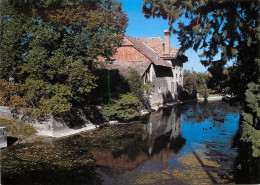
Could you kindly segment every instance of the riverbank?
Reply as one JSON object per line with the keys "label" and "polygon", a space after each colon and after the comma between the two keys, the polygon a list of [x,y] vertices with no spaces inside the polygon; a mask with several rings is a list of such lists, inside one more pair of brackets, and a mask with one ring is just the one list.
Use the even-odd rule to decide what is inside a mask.
{"label": "riverbank", "polygon": [[[20,182],[24,182],[27,184],[64,184],[64,182],[71,184],[161,184],[180,184],[187,183],[191,184],[232,183],[234,178],[232,168],[233,162],[236,155],[236,148],[231,148],[232,138],[238,127],[238,110],[230,107],[223,102],[214,102],[212,103],[193,103],[170,107],[152,112],[148,119],[145,123],[140,122],[134,122],[130,124],[116,124],[84,132],[71,136],[60,138],[48,138],[48,140],[26,143],[22,143],[4,149],[2,155],[2,174],[3,184],[14,184]],[[220,121],[215,121],[213,118],[224,119],[224,122]]]}
{"label": "riverbank", "polygon": [[[45,138],[49,137],[54,138],[60,138],[70,136],[81,133],[86,131],[90,131],[95,129],[99,127],[99,125],[95,125],[90,123],[91,124],[86,124],[84,127],[75,129],[73,128],[67,128],[63,130],[59,131],[56,131],[54,134],[52,130],[48,131],[40,131],[36,133],[36,132],[31,136],[23,137],[23,142],[31,141],[35,139],[41,138]],[[184,101],[178,101],[171,103],[169,103],[162,105],[151,107],[151,109],[149,110],[142,110],[141,113],[142,116],[149,114],[154,111],[157,111],[162,108],[170,107],[191,102],[197,102],[195,101],[202,102],[204,101],[204,98],[197,98],[199,99]],[[10,111],[10,114],[9,111],[5,110],[4,115],[0,115],[1,116],[8,120],[13,120],[13,118]],[[222,98],[222,96],[217,96],[213,97],[208,97],[208,101],[220,101]],[[107,123],[108,125],[123,124],[127,124],[116,121],[109,121],[111,122]],[[15,137],[17,136],[13,136],[11,137]]]}

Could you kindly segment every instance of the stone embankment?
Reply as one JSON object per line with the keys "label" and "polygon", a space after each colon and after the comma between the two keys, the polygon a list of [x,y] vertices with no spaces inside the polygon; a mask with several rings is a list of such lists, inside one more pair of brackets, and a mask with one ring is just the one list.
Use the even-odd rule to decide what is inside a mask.
{"label": "stone embankment", "polygon": [[[80,128],[72,128],[65,124],[54,119],[52,115],[45,117],[47,118],[43,120],[39,120],[35,118],[30,118],[26,116],[22,115],[14,115],[8,107],[0,106],[0,115],[1,115],[9,119],[14,119],[21,122],[32,125],[38,132],[37,134],[38,136],[42,136],[58,138],[67,136],[94,129],[98,127],[98,125],[95,125],[91,123],[87,123]],[[195,101],[197,100],[192,100],[190,101],[183,101],[185,102],[179,101],[175,102],[164,105],[161,105],[152,107],[150,111],[144,110],[141,111],[141,115],[145,115],[152,111],[157,111],[158,109],[179,104],[187,103],[188,102]],[[220,96],[216,96],[214,97],[208,97],[207,101],[218,101],[222,99],[224,97]],[[119,122],[115,121],[110,121],[109,124],[120,124]],[[205,98],[198,98],[197,101],[199,102],[203,102]]]}
{"label": "stone embankment", "polygon": [[0,106],[0,116],[3,118],[10,120],[15,120],[30,125],[36,129],[38,133],[37,134],[38,136],[42,136],[58,138],[67,136],[79,133],[85,131],[94,129],[98,127],[93,124],[89,123],[87,123],[80,128],[72,128],[65,123],[55,120],[55,119],[52,115],[47,116],[43,119],[41,119],[33,117],[20,114],[14,113],[8,108],[10,107]]}
{"label": "stone embankment", "polygon": [[[208,96],[207,101],[218,101],[222,100],[223,97],[221,96],[211,96],[213,97],[209,97]],[[206,100],[203,98],[198,98],[198,102],[202,102]]]}

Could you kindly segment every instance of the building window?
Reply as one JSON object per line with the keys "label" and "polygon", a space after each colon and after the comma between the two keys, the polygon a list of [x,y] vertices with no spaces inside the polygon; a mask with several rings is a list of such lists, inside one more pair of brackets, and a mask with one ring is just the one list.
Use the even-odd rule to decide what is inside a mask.
{"label": "building window", "polygon": [[158,89],[158,93],[161,93],[161,87],[159,85]]}
{"label": "building window", "polygon": [[163,42],[163,52],[165,52],[165,44]]}

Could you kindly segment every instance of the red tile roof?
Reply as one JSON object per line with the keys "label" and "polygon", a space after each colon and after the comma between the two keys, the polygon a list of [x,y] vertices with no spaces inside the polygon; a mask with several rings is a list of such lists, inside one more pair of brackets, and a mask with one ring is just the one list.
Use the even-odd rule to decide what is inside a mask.
{"label": "red tile roof", "polygon": [[159,54],[154,51],[154,50],[145,43],[140,41],[139,40],[134,38],[127,35],[125,35],[125,38],[132,43],[135,48],[146,57],[153,63],[156,65],[165,66],[165,67],[169,67],[173,68],[173,66],[167,62],[162,59]]}
{"label": "red tile roof", "polygon": [[165,55],[163,49],[163,45],[165,41],[159,37],[154,37],[156,38],[135,38],[138,40],[145,43],[150,47],[158,54],[159,54],[160,57],[172,58],[173,59],[177,58],[179,51],[172,46],[170,44],[170,55]]}
{"label": "red tile roof", "polygon": [[[114,61],[111,61],[110,66],[110,70],[119,70],[119,72],[123,75],[128,75],[131,70],[135,70],[141,75],[143,75],[151,63],[161,66],[173,68],[173,66],[164,60],[162,58],[176,59],[178,55],[178,50],[171,46],[170,47],[170,55],[165,55],[163,49],[164,40],[158,37],[156,38],[134,38],[127,35],[126,36],[125,34],[124,39],[122,46],[123,50],[118,51],[120,52],[115,56],[117,56]],[[142,54],[138,57],[134,57],[131,55],[135,55],[136,54],[129,52],[131,51],[125,47],[131,47],[135,48],[139,54]],[[143,56],[145,57],[140,57]]]}
{"label": "red tile roof", "polygon": [[110,70],[114,70],[118,69],[119,71],[122,75],[125,75],[130,74],[128,73],[132,71],[130,70],[134,70],[136,71],[142,76],[147,69],[151,63],[152,62],[148,60],[146,61],[124,61],[126,60],[122,61],[118,60],[116,61],[112,61],[112,64],[110,66]]}

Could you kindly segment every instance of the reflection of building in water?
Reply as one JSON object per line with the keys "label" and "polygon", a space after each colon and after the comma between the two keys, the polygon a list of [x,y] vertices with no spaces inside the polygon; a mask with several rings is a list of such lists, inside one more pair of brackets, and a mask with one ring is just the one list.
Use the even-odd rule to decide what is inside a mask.
{"label": "reflection of building in water", "polygon": [[179,137],[181,137],[182,133],[182,118],[181,114],[177,115],[177,108],[175,107],[168,107],[170,108],[163,109],[158,112],[152,113],[147,124],[144,127],[144,132],[143,139],[149,143],[149,147],[148,152],[151,156],[156,139],[164,135],[170,136],[168,139],[167,144],[167,148],[169,148],[170,144],[171,141]]}
{"label": "reflection of building in water", "polygon": [[135,168],[147,160],[148,160],[148,157],[146,153],[142,152],[139,153],[135,160],[131,160],[127,154],[124,154],[118,157],[114,157],[111,152],[112,151],[95,151],[94,153],[93,151],[93,156],[96,160],[96,164],[109,167],[113,167],[127,169],[131,169]]}
{"label": "reflection of building in water", "polygon": [[140,147],[138,148],[132,148],[131,151],[138,151],[138,153],[133,154],[133,152],[127,152],[117,157],[113,156],[112,151],[97,151],[93,153],[94,158],[96,159],[96,163],[103,166],[113,167],[127,169],[131,169],[135,168],[144,162],[148,160],[151,162],[162,163],[162,169],[167,168],[168,164],[168,159],[172,156],[176,155],[186,143],[186,139],[182,138],[182,118],[181,114],[178,114],[176,107],[171,107],[152,114],[150,115],[149,122],[144,126],[144,130],[143,137],[142,145],[135,144],[134,147]]}

